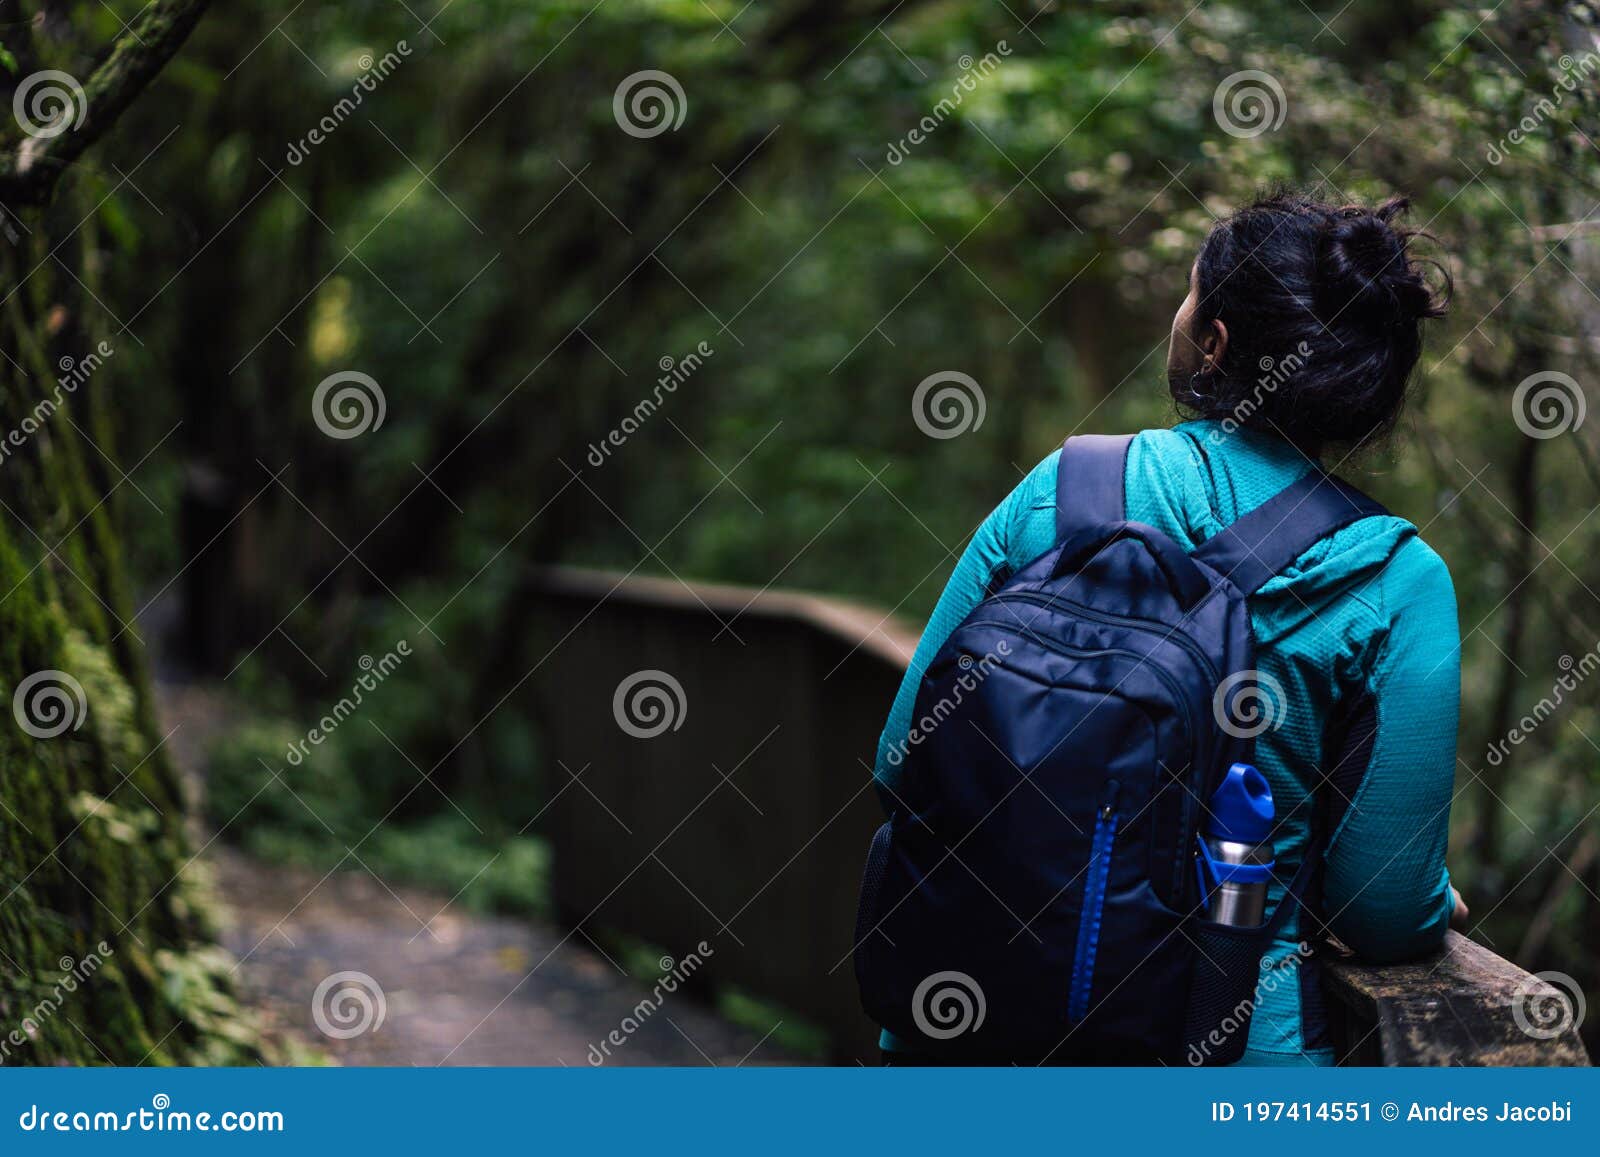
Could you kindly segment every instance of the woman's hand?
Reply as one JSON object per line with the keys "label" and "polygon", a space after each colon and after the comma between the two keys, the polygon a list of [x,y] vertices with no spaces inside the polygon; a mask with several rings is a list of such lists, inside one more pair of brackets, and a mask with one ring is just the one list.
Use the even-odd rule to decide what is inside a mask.
{"label": "woman's hand", "polygon": [[1452,885],[1451,892],[1453,903],[1453,908],[1449,923],[1451,928],[1463,933],[1467,932],[1467,922],[1469,918],[1469,910],[1457,889]]}

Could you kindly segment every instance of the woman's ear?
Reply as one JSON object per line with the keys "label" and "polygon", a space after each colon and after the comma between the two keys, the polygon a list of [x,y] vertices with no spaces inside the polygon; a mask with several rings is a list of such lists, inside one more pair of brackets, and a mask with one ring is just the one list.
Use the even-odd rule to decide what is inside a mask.
{"label": "woman's ear", "polygon": [[1201,335],[1200,348],[1204,355],[1203,369],[1207,372],[1213,372],[1219,369],[1227,349],[1229,336],[1225,323],[1219,319],[1214,319],[1205,333]]}

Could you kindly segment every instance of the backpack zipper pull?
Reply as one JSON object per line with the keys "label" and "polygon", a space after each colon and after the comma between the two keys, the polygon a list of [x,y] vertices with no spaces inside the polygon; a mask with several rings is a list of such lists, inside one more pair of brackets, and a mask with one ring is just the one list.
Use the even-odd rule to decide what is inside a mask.
{"label": "backpack zipper pull", "polygon": [[1117,797],[1120,785],[1118,781],[1114,779],[1109,781],[1103,803],[1099,813],[1100,822],[1108,822],[1114,814]]}

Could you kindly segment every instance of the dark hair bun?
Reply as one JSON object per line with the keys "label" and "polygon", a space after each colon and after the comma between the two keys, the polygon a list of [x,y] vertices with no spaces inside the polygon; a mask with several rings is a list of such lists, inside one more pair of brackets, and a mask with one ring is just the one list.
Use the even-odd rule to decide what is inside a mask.
{"label": "dark hair bun", "polygon": [[1397,196],[1375,210],[1352,205],[1335,211],[1326,220],[1317,252],[1321,273],[1317,286],[1317,313],[1334,318],[1345,311],[1365,312],[1390,325],[1412,324],[1421,318],[1442,316],[1443,311],[1416,264],[1409,258],[1408,245],[1413,234],[1397,228],[1390,222],[1404,212],[1410,202]]}
{"label": "dark hair bun", "polygon": [[[1421,348],[1421,322],[1444,315],[1449,291],[1449,273],[1413,254],[1413,240],[1424,235],[1398,225],[1409,201],[1397,196],[1376,207],[1328,205],[1288,191],[1265,196],[1218,223],[1203,242],[1196,264],[1199,321],[1222,320],[1230,337],[1221,365],[1191,392],[1174,390],[1178,404],[1202,416],[1275,432],[1311,451],[1331,445],[1362,443],[1387,432],[1397,419]],[[1442,273],[1443,290],[1436,292],[1424,275],[1430,263]]]}

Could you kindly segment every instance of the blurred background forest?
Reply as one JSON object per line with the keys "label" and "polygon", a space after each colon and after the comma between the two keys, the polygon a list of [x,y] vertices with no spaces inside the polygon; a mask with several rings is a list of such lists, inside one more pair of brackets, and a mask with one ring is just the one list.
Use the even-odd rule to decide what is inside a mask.
{"label": "blurred background forest", "polygon": [[[1596,18],[1591,4],[1320,3],[1002,0],[358,0],[332,5],[236,2],[215,8],[112,133],[64,176],[48,210],[8,212],[8,298],[39,333],[31,375],[108,343],[89,387],[71,401],[84,488],[70,508],[32,517],[30,449],[4,464],[7,534],[17,573],[100,557],[94,534],[120,540],[120,589],[163,676],[221,684],[237,705],[207,781],[207,814],[252,856],[329,871],[362,839],[365,866],[488,912],[542,913],[545,852],[523,823],[555,782],[522,681],[540,654],[523,628],[531,567],[552,562],[850,595],[920,622],[976,523],[1068,431],[1121,431],[1173,421],[1162,373],[1167,330],[1197,244],[1217,214],[1280,181],[1340,202],[1408,194],[1457,290],[1451,318],[1433,331],[1401,433],[1342,469],[1421,527],[1455,575],[1464,643],[1464,707],[1451,868],[1485,943],[1531,969],[1558,969],[1600,987],[1600,694],[1583,682],[1600,648],[1600,463],[1583,396],[1600,366]],[[81,75],[144,5],[5,3],[4,99],[42,66]],[[375,726],[343,727],[294,763],[284,754],[373,657],[410,649],[363,710]],[[912,403],[919,382],[954,371],[979,384],[983,410],[930,438]],[[328,378],[338,375],[380,412],[343,409],[366,433],[330,438]],[[127,634],[104,624],[85,633],[136,669]],[[1535,717],[1568,671],[1581,685]],[[441,791],[413,791],[423,767]]]}

